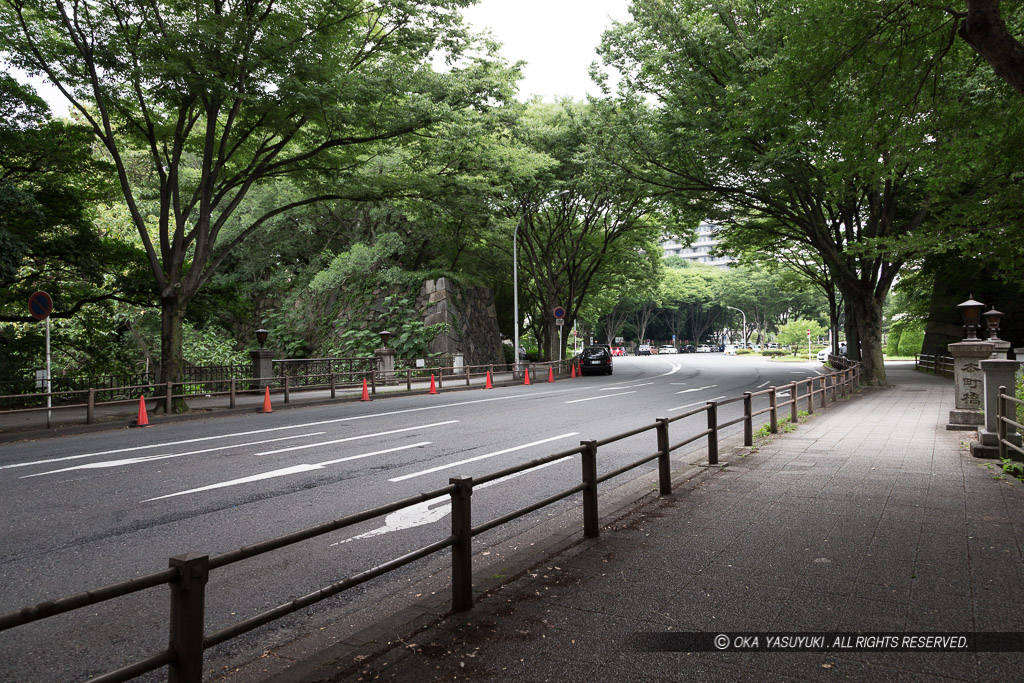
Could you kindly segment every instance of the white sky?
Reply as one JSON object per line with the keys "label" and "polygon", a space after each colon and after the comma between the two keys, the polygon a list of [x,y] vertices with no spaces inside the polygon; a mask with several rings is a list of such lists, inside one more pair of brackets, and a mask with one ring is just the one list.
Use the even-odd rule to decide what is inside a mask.
{"label": "white sky", "polygon": [[[613,20],[628,21],[630,0],[479,0],[478,4],[467,9],[463,15],[475,31],[490,29],[497,41],[503,44],[501,52],[509,62],[527,61],[519,87],[519,99],[524,101],[537,94],[548,102],[564,95],[581,101],[588,94],[599,95],[599,90],[590,80],[588,71],[591,63],[597,59],[596,49],[603,31],[610,27]],[[57,91],[36,79],[32,79],[33,84],[50,105],[55,115],[64,115],[69,107]]]}
{"label": "white sky", "polygon": [[588,94],[599,95],[598,87],[591,82],[588,72],[591,63],[597,59],[596,48],[604,31],[611,26],[613,20],[624,22],[631,18],[629,12],[630,0],[479,0],[478,4],[465,10],[464,15],[471,26],[478,31],[489,28],[499,42],[503,43],[502,54],[511,62],[522,60],[527,61],[520,84],[519,99],[524,100],[535,94],[548,101],[564,95],[581,100]]}

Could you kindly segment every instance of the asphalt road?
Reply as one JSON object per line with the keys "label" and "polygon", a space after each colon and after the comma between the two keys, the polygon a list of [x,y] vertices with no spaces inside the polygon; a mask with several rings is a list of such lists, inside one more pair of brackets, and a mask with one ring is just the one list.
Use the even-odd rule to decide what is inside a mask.
{"label": "asphalt road", "polygon": [[[0,613],[164,569],[170,556],[188,552],[217,554],[446,485],[450,477],[481,475],[576,446],[582,440],[607,438],[704,403],[820,374],[819,363],[773,363],[761,358],[695,354],[615,359],[615,374],[524,386],[404,397],[171,424],[0,445],[0,490],[4,504],[0,556]],[[446,536],[450,530],[446,498],[216,571],[207,592],[207,630],[218,629]],[[166,647],[167,589],[156,590],[0,633],[0,681],[73,681],[108,671]],[[439,557],[402,570],[210,651],[206,662],[227,666],[258,653],[266,643],[323,621],[359,600],[370,600],[445,560]],[[488,520],[579,483],[579,460],[572,458],[474,490],[474,523]],[[608,471],[656,450],[653,431],[600,449],[599,472]],[[506,537],[579,501],[577,496],[489,533],[489,542]],[[703,428],[700,417],[672,424],[672,442]],[[721,422],[740,414],[740,403],[722,409]]]}

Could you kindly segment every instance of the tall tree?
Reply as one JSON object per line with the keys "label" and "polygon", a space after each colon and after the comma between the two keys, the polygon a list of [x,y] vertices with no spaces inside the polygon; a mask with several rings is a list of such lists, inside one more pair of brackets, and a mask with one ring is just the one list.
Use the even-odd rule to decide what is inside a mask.
{"label": "tall tree", "polygon": [[520,261],[520,290],[526,292],[533,309],[543,353],[547,359],[558,358],[558,329],[551,313],[557,305],[566,309],[565,324],[571,329],[591,289],[616,273],[643,272],[660,266],[659,236],[666,230],[656,203],[651,201],[646,187],[602,163],[590,144],[596,122],[588,106],[565,101],[551,105],[532,102],[523,117],[518,136],[527,146],[552,158],[555,162],[548,170],[512,187],[511,200],[506,209],[509,222],[521,222],[518,234],[518,253]]}
{"label": "tall tree", "polygon": [[134,244],[102,230],[94,223],[97,203],[112,198],[111,167],[93,153],[91,131],[75,122],[50,118],[47,105],[29,88],[5,74],[0,74],[0,322],[34,322],[27,308],[27,299],[35,290],[46,290],[54,299],[53,319],[71,318],[91,304],[118,299],[147,301],[145,293],[138,299],[140,251]]}
{"label": "tall tree", "polygon": [[[366,187],[346,187],[345,176],[408,137],[467,107],[484,106],[506,95],[514,73],[486,59],[467,59],[465,67],[438,73],[428,65],[436,55],[457,60],[470,44],[458,14],[471,0],[420,0],[373,2],[342,0],[223,2],[219,0],[189,0],[173,3],[109,0],[3,0],[0,4],[0,32],[9,62],[45,77],[59,89],[92,130],[116,168],[120,188],[145,250],[162,311],[161,360],[165,380],[179,380],[182,362],[182,325],[187,307],[230,252],[274,217],[311,203],[360,195]],[[309,186],[303,196],[246,217],[245,224],[228,236],[224,229],[256,185],[286,176]]]}
{"label": "tall tree", "polygon": [[1009,28],[1001,12],[999,0],[966,0],[966,11],[962,12],[950,8],[946,10],[962,21],[958,32],[961,38],[979,53],[992,67],[996,75],[1010,85],[1020,94],[1024,95],[1024,46],[1018,38],[1021,27],[1020,21],[1024,19],[1018,7],[1015,13],[1016,33]]}
{"label": "tall tree", "polygon": [[[617,107],[608,106],[608,158],[678,197],[721,225],[725,233],[755,222],[781,241],[799,243],[819,254],[843,294],[860,338],[864,375],[868,383],[885,384],[881,342],[882,304],[905,259],[925,246],[912,238],[931,215],[930,192],[936,149],[953,143],[957,132],[943,129],[936,110],[946,105],[957,106],[959,81],[946,73],[964,65],[964,59],[939,59],[951,51],[949,28],[935,12],[906,3],[820,1],[802,4],[798,12],[788,3],[735,0],[710,4],[693,0],[637,0],[632,7],[635,21],[607,33],[603,50],[606,62],[623,73]],[[916,27],[912,35],[903,31],[904,23]],[[616,124],[625,115],[628,125]]]}

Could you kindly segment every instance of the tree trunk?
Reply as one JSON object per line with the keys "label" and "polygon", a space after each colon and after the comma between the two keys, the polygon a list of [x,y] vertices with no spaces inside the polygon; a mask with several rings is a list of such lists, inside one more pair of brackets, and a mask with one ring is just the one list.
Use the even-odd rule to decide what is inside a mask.
{"label": "tree trunk", "polygon": [[883,312],[882,314],[883,301],[877,297],[862,293],[852,296],[847,293],[846,298],[855,322],[858,340],[848,340],[848,355],[855,348],[850,345],[859,340],[862,383],[871,386],[886,386],[886,376],[881,338]]}
{"label": "tree trunk", "polygon": [[[177,298],[163,298],[161,304],[161,382],[168,382],[177,383],[182,381],[184,368],[183,347],[183,324],[187,303]],[[174,413],[188,412],[188,406],[183,398],[175,398],[173,404],[172,409]],[[161,410],[163,405],[162,401],[159,405]]]}

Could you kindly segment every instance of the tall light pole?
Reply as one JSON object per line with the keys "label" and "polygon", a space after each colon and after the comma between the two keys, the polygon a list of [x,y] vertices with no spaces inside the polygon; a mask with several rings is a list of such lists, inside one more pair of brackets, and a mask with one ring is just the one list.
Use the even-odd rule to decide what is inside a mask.
{"label": "tall light pole", "polygon": [[730,306],[726,306],[726,308],[734,310],[740,312],[743,317],[743,333],[742,344],[745,349],[746,347],[745,337],[746,331],[746,322],[745,313],[740,309]]}
{"label": "tall light pole", "polygon": [[517,222],[513,235],[513,254],[514,306],[514,367],[517,372],[519,369],[519,350],[520,349],[518,315],[519,311],[518,300],[517,236],[519,228],[526,216],[535,211],[541,204],[557,197],[569,194],[569,190],[564,190],[553,194],[528,206]]}

